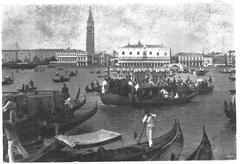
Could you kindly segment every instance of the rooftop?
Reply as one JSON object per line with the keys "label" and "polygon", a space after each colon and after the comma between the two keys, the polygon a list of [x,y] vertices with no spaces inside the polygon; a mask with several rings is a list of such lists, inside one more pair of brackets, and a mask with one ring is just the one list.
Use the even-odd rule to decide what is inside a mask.
{"label": "rooftop", "polygon": [[144,48],[142,47],[151,48],[161,48],[165,47],[163,44],[159,45],[146,45],[142,44],[140,41],[136,44],[134,44],[132,45],[128,43],[128,45],[121,47],[119,48]]}

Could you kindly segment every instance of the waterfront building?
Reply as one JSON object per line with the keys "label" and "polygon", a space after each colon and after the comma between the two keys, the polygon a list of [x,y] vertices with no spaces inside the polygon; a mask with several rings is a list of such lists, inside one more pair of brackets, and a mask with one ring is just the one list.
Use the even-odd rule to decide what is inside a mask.
{"label": "waterfront building", "polygon": [[89,10],[89,14],[87,22],[87,27],[86,42],[86,52],[88,56],[88,63],[93,65],[94,63],[94,62],[95,47],[93,46],[95,46],[94,39],[94,22],[91,7]]}
{"label": "waterfront building", "polygon": [[125,46],[117,48],[117,52],[118,56],[117,57],[118,63],[123,69],[130,70],[147,70],[151,69],[152,70],[156,70],[161,67],[170,63],[171,52],[170,48],[166,47],[162,45],[146,45],[142,44],[139,40],[138,44],[132,45],[129,44]]}
{"label": "waterfront building", "polygon": [[196,67],[203,66],[204,58],[203,56],[205,56],[201,53],[181,53],[177,54],[178,58],[178,62],[183,65],[188,66]]}
{"label": "waterfront building", "polygon": [[79,50],[67,50],[64,52],[58,52],[56,55],[56,60],[57,58],[56,64],[63,65],[72,65],[80,67],[85,66],[89,65],[88,64],[88,58],[87,54],[83,51]]}
{"label": "waterfront building", "polygon": [[213,57],[210,55],[204,55],[203,58],[203,66],[206,67],[214,65],[213,64]]}

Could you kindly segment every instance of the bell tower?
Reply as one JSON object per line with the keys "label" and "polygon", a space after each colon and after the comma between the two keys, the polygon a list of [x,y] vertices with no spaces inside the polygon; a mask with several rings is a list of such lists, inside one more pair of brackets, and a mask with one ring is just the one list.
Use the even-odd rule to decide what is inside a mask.
{"label": "bell tower", "polygon": [[92,12],[91,7],[89,9],[89,14],[87,22],[87,28],[86,43],[86,51],[88,58],[88,64],[93,65],[94,63],[94,24]]}

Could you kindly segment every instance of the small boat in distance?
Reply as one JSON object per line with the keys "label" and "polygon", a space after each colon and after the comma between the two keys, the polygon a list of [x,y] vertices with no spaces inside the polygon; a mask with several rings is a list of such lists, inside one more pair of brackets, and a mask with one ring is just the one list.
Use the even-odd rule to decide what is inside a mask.
{"label": "small boat in distance", "polygon": [[69,81],[71,76],[67,75],[68,74],[62,75],[64,74],[60,75],[59,73],[56,73],[54,77],[52,79],[55,83],[62,82],[64,82]]}
{"label": "small boat in distance", "polygon": [[4,76],[2,81],[2,85],[8,85],[12,84],[14,80],[14,76],[12,72],[12,76],[8,75]]}

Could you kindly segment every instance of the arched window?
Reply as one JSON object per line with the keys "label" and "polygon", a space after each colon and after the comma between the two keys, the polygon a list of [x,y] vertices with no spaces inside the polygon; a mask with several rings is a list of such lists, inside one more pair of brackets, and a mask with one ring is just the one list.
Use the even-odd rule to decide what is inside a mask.
{"label": "arched window", "polygon": [[129,54],[132,55],[132,51],[130,51]]}
{"label": "arched window", "polygon": [[141,53],[138,51],[137,54],[138,55]]}
{"label": "arched window", "polygon": [[167,56],[167,52],[164,52],[164,55]]}
{"label": "arched window", "polygon": [[152,51],[150,51],[149,54],[152,55]]}
{"label": "arched window", "polygon": [[159,52],[157,52],[158,57],[159,56]]}
{"label": "arched window", "polygon": [[122,51],[122,55],[125,55],[125,53],[126,52]]}

